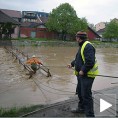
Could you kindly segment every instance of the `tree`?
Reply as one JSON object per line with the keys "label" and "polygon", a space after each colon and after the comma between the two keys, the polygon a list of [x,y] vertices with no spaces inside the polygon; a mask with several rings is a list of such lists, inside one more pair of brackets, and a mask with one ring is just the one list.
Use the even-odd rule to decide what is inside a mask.
{"label": "tree", "polygon": [[87,28],[87,22],[85,18],[80,19],[80,18],[77,17],[76,12],[73,8],[72,6],[67,3],[63,3],[65,4],[62,4],[55,9],[53,9],[49,16],[47,23],[46,22],[46,27],[51,31],[55,31],[61,33],[61,37],[63,40],[67,38],[66,37],[67,34],[74,35],[77,31],[82,30],[86,30]]}
{"label": "tree", "polygon": [[15,32],[14,31],[15,26],[13,26],[13,24],[8,22],[7,23],[1,24],[0,27],[0,32],[1,36],[0,36],[2,39],[2,34],[4,34],[4,38],[7,39],[11,39],[11,34]]}
{"label": "tree", "polygon": [[118,21],[116,21],[112,20],[106,27],[106,29],[103,35],[103,37],[111,40],[112,38],[116,39],[114,38],[118,39]]}

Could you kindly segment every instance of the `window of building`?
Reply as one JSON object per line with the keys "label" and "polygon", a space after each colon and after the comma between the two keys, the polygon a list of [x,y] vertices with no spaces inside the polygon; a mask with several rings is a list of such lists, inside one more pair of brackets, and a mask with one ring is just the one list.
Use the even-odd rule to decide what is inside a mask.
{"label": "window of building", "polygon": [[27,19],[28,22],[30,22],[30,19]]}

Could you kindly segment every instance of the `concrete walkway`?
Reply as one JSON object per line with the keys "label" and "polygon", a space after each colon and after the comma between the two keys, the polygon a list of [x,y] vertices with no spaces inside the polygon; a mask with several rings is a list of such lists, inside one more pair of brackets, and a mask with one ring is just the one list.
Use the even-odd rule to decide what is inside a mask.
{"label": "concrete walkway", "polygon": [[[95,116],[98,117],[96,116],[104,117],[108,116],[110,117],[114,117],[118,115],[117,113],[118,109],[118,102],[117,98],[118,94],[118,87],[114,87],[106,89],[105,89],[95,92],[93,92],[94,100],[94,106]],[[85,115],[86,114],[71,113],[71,109],[77,107],[78,99],[76,95],[75,97],[71,98],[68,100],[67,100],[53,104],[49,105],[44,108],[40,110],[35,111],[31,113],[24,115],[26,118],[26,116],[35,117],[84,117]],[[113,106],[107,109],[102,112],[100,112],[100,99],[104,100],[109,103]]]}

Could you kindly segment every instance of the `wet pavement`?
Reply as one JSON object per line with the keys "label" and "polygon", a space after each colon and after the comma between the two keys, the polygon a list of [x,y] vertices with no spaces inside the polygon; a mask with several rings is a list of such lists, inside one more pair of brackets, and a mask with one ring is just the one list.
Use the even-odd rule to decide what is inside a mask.
{"label": "wet pavement", "polygon": [[[95,117],[114,117],[118,116],[118,98],[117,100],[118,94],[118,87],[112,87],[110,88],[109,88],[97,91],[98,92],[93,92],[94,107]],[[33,111],[27,114],[22,115],[22,117],[85,117],[85,114],[83,113],[72,113],[72,109],[78,108],[77,107],[78,103],[78,98],[76,95],[75,97],[71,97],[70,99],[59,102],[49,105],[48,105],[43,108],[39,110]],[[101,107],[103,107],[103,105],[101,105],[100,100],[101,99],[105,101],[106,102],[110,103],[112,106],[102,111],[100,111]],[[115,98],[114,96],[115,94]],[[100,96],[100,99],[99,98]]]}

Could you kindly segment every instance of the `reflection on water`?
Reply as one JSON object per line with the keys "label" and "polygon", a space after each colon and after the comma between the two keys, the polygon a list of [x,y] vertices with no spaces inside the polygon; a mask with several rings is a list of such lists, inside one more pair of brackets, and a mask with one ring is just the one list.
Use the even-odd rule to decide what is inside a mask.
{"label": "reflection on water", "polygon": [[[49,68],[52,75],[53,76],[48,78],[39,71],[34,76],[34,78],[29,80],[25,78],[21,79],[25,82],[19,83],[17,83],[16,86],[12,86],[12,89],[8,90],[9,91],[1,94],[0,95],[0,105],[4,107],[7,106],[11,106],[13,105],[18,106],[34,104],[49,104],[69,97],[74,96],[77,81],[75,76],[73,74],[73,70],[67,68],[67,65],[73,60],[78,49],[77,47],[20,47],[20,50],[24,51],[26,54],[27,52],[30,57],[34,54],[42,61],[45,66]],[[101,48],[96,50],[96,55],[99,65],[99,69],[100,73],[99,74],[101,75],[118,76],[117,72],[118,68],[118,53],[117,49],[113,48]],[[110,84],[113,82],[118,82],[118,80],[113,78],[107,78],[98,76],[95,80],[93,86],[93,90],[97,90],[118,85]],[[0,83],[2,80],[3,84],[0,86],[4,86],[4,80],[0,78]],[[14,79],[9,77],[13,82]],[[23,75],[26,72],[22,72]],[[22,70],[19,66],[18,68]]]}

